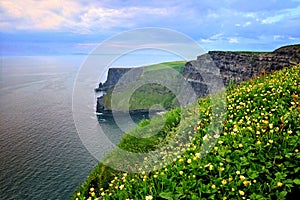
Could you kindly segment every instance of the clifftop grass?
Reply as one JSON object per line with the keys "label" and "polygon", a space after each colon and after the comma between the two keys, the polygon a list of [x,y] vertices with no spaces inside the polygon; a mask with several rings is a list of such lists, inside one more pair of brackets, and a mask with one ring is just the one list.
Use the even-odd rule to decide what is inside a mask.
{"label": "clifftop grass", "polygon": [[[161,151],[162,161],[158,161],[153,165],[149,165],[146,157],[138,173],[129,174],[114,170],[100,163],[94,170],[83,185],[74,195],[73,199],[164,199],[296,199],[300,191],[300,142],[299,138],[300,134],[300,64],[292,68],[283,70],[245,82],[238,86],[229,88],[226,95],[227,109],[222,132],[212,137],[207,134],[208,128],[212,118],[210,97],[199,99],[199,105],[188,109],[195,109],[188,112],[191,118],[194,114],[201,116],[197,121],[190,120],[189,125],[193,130],[187,141],[183,145],[173,140],[180,126],[188,126],[188,124],[175,123],[178,118],[175,112],[170,114],[166,119],[174,119],[174,123],[168,123],[161,136],[155,139],[171,145],[172,151]],[[130,140],[126,134],[119,146],[130,151],[138,145],[142,146],[134,151],[141,151],[145,145],[142,140]],[[203,144],[211,143],[212,149],[207,152],[206,156],[202,155]],[[151,147],[155,149],[160,147],[158,141]],[[151,122],[142,122],[145,126]],[[147,173],[149,167],[153,170]]]}
{"label": "clifftop grass", "polygon": [[[185,63],[185,61],[176,61],[172,62],[168,62],[146,66],[144,67],[143,76],[138,79],[141,80],[130,84],[123,87],[117,91],[112,89],[107,93],[103,100],[103,103],[106,109],[112,109],[112,99],[114,99],[113,109],[122,111],[124,110],[128,110],[127,105],[127,99],[123,97],[130,95],[129,108],[131,110],[147,110],[152,106],[156,104],[161,104],[165,109],[169,109],[174,108],[178,105],[178,102],[175,95],[168,88],[156,83],[152,83],[144,84],[143,81],[146,80],[162,80],[172,82],[173,87],[177,84],[173,82],[178,78],[170,76],[168,69],[174,70],[178,72],[178,75],[182,75]],[[131,89],[137,87],[135,86],[141,83],[141,87],[136,88],[136,90],[132,93]]]}

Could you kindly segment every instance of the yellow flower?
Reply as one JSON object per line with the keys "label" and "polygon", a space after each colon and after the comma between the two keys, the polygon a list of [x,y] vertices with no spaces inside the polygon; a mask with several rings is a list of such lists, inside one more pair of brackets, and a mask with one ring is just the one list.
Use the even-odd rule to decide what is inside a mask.
{"label": "yellow flower", "polygon": [[77,196],[80,196],[80,192],[79,193],[78,191]]}
{"label": "yellow flower", "polygon": [[100,194],[103,196],[105,196],[105,193],[103,192]]}
{"label": "yellow flower", "polygon": [[223,186],[224,185],[228,183],[227,182],[224,178],[222,181]]}
{"label": "yellow flower", "polygon": [[282,182],[278,182],[277,185],[278,187],[282,187],[283,183]]}
{"label": "yellow flower", "polygon": [[148,197],[147,195],[145,199],[148,200],[152,200],[153,198],[150,194]]}
{"label": "yellow flower", "polygon": [[219,167],[221,168],[218,170],[223,171],[226,169],[224,167]]}
{"label": "yellow flower", "polygon": [[187,162],[189,164],[193,161],[190,159],[188,159]]}
{"label": "yellow flower", "polygon": [[217,188],[216,187],[216,185],[214,184],[210,187],[213,189]]}
{"label": "yellow flower", "polygon": [[231,177],[230,176],[229,181],[232,181],[234,179]]}
{"label": "yellow flower", "polygon": [[123,183],[120,187],[119,185],[119,189],[122,190],[124,187]]}
{"label": "yellow flower", "polygon": [[245,178],[242,174],[240,177],[240,180],[244,180]]}
{"label": "yellow flower", "polygon": [[273,140],[269,140],[269,143],[272,144],[273,142]]}
{"label": "yellow flower", "polygon": [[227,197],[223,197],[223,200],[227,200]]}
{"label": "yellow flower", "polygon": [[214,170],[213,169],[213,165],[210,165],[209,168],[210,171]]}
{"label": "yellow flower", "polygon": [[259,140],[255,143],[259,145],[262,143],[259,141]]}
{"label": "yellow flower", "polygon": [[179,171],[179,174],[182,175],[183,173],[183,171]]}
{"label": "yellow flower", "polygon": [[239,194],[242,196],[244,196],[245,192],[244,194],[244,191],[239,190]]}
{"label": "yellow flower", "polygon": [[240,172],[241,171],[236,171],[236,175],[237,173],[239,176]]}
{"label": "yellow flower", "polygon": [[95,192],[92,192],[91,195],[92,197],[95,196]]}
{"label": "yellow flower", "polygon": [[246,186],[250,185],[252,183],[249,181],[245,181],[242,183]]}
{"label": "yellow flower", "polygon": [[297,149],[295,149],[295,152],[298,153],[300,151]]}
{"label": "yellow flower", "polygon": [[243,146],[243,144],[239,144],[239,147],[242,148]]}
{"label": "yellow flower", "polygon": [[94,190],[94,188],[90,188],[90,192],[93,192]]}

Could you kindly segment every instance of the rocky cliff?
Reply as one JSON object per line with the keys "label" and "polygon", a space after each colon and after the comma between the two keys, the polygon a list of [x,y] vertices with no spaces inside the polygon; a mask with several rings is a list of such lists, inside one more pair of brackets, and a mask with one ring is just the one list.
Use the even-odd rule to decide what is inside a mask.
{"label": "rocky cliff", "polygon": [[[94,89],[97,91],[106,91],[115,86],[119,81],[122,77],[122,83],[129,83],[134,82],[141,76],[142,76],[144,68],[143,67],[139,67],[137,68],[110,68],[108,71],[107,79],[106,82],[102,83],[100,83],[98,88]],[[126,74],[127,74],[127,76],[123,76]]]}
{"label": "rocky cliff", "polygon": [[[263,74],[268,74],[275,70],[279,70],[285,67],[289,67],[298,64],[300,61],[300,45],[293,45],[289,46],[282,47],[272,52],[268,53],[244,52],[236,52],[214,51],[210,51],[206,54],[199,56],[197,60],[191,61],[186,63],[184,70],[184,74],[185,78],[189,80],[194,87],[197,87],[197,83],[203,79],[202,75],[199,72],[198,68],[202,66],[204,61],[212,61],[219,70],[225,86],[226,86],[231,82],[238,84],[243,81],[248,80],[256,76]],[[199,96],[203,96],[200,93]]]}
{"label": "rocky cliff", "polygon": [[[228,86],[230,82],[237,84],[263,74],[268,74],[275,70],[279,70],[285,67],[289,67],[300,63],[300,45],[293,45],[289,46],[286,46],[269,53],[247,52],[212,51],[197,57],[197,59],[186,63],[184,69],[183,75],[193,88],[196,94],[200,97],[204,96],[208,93],[204,78],[202,77],[207,75],[203,75],[200,69],[213,64],[217,67],[218,73],[221,77],[225,86]],[[98,90],[106,91],[115,86],[121,77],[132,69],[130,68],[110,68],[108,74],[107,81],[99,86]],[[140,68],[135,68],[134,72],[129,76],[128,80],[121,80],[125,83],[135,82],[143,73],[144,68]],[[106,109],[102,105],[103,98],[98,98],[97,105],[97,112],[101,112]]]}

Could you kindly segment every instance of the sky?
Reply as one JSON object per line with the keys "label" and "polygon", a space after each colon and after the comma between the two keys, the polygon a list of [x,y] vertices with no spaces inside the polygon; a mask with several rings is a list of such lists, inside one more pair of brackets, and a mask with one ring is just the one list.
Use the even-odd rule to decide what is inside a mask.
{"label": "sky", "polygon": [[281,46],[286,45],[300,43],[300,0],[210,0],[152,0],[146,1],[134,0],[28,0],[0,0],[0,55],[53,55],[76,54],[87,54],[103,41],[121,32],[144,27],[154,27],[172,29],[184,34],[196,41],[205,51],[214,50],[247,51],[271,51]]}

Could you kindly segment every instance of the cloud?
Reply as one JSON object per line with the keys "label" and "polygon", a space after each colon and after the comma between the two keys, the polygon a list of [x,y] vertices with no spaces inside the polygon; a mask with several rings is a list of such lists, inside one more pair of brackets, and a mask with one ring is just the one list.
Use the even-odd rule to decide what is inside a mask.
{"label": "cloud", "polygon": [[238,39],[236,38],[229,38],[228,41],[230,43],[238,43]]}
{"label": "cloud", "polygon": [[0,9],[3,10],[2,14],[2,19],[0,22],[0,29],[25,30],[54,30],[69,31],[83,33],[87,33],[95,31],[107,30],[116,27],[120,28],[123,27],[129,28],[134,27],[139,20],[152,17],[153,18],[168,16],[172,12],[172,8],[161,8],[139,7],[132,6],[121,8],[109,8],[99,5],[96,1],[90,4],[84,5],[77,1],[67,0],[62,1],[56,0],[39,1],[31,0],[24,1],[12,0],[2,0],[0,3]]}
{"label": "cloud", "polygon": [[289,19],[296,17],[300,17],[300,6],[299,6],[295,8],[281,10],[277,12],[276,13],[276,14],[263,19],[261,22],[263,24],[271,24],[279,22],[284,20]]}

